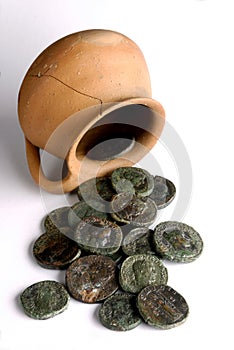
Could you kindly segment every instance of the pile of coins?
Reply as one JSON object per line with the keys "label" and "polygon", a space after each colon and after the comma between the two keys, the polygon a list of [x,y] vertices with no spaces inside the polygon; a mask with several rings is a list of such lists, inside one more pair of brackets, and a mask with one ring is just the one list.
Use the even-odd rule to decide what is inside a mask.
{"label": "pile of coins", "polygon": [[40,266],[50,269],[66,269],[65,281],[64,285],[55,281],[48,280],[35,283],[24,290],[21,294],[21,302],[26,314],[33,318],[40,319],[46,319],[54,316],[64,311],[67,307],[71,297],[85,303],[102,303],[99,307],[99,320],[106,327],[113,330],[122,331],[133,329],[143,321],[156,328],[167,329],[174,327],[184,322],[188,315],[189,309],[187,302],[177,291],[167,285],[168,277],[167,268],[163,265],[163,260],[185,263],[195,260],[202,253],[203,245],[201,237],[192,227],[180,222],[170,221],[159,223],[155,228],[151,228],[156,219],[157,211],[167,206],[175,198],[176,190],[174,184],[169,180],[159,176],[153,176],[143,169],[135,167],[123,167],[114,170],[110,177],[102,177],[89,180],[80,185],[77,190],[79,200],[73,206],[62,207],[54,210],[45,218],[44,223],[45,232],[34,242],[33,251],[34,257]]}

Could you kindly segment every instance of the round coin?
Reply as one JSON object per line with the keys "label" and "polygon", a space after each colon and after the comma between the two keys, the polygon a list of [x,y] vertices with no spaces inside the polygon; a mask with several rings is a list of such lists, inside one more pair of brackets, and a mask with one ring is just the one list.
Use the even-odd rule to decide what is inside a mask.
{"label": "round coin", "polygon": [[138,294],[137,301],[137,306],[140,313],[145,322],[152,326],[163,329],[169,329],[181,324],[185,321],[187,317],[189,312],[189,308],[187,303],[185,299],[177,292],[172,288],[166,285],[152,285],[145,288]]}
{"label": "round coin", "polygon": [[103,140],[92,148],[87,154],[88,157],[95,160],[110,160],[119,157],[133,148],[135,139],[134,137],[129,135],[128,137],[120,137],[108,138],[105,140]]}
{"label": "round coin", "polygon": [[118,288],[118,284],[116,276],[116,270],[117,268],[115,262],[110,258],[106,256],[96,255],[88,255],[80,258],[74,261],[68,268],[66,272],[66,283],[68,290],[73,297],[78,300],[82,301],[86,303],[94,303],[105,299],[114,293]]}
{"label": "round coin", "polygon": [[181,262],[191,262],[195,260],[202,252],[203,246],[203,242],[199,234],[192,227],[180,222],[172,221],[166,221],[168,222],[163,222],[156,226],[153,237],[154,242],[156,251],[161,257],[170,261]]}
{"label": "round coin", "polygon": [[141,318],[137,309],[135,296],[125,293],[120,293],[111,296],[107,299],[103,303],[99,310],[99,318],[101,322],[106,328],[117,331],[125,331],[133,329],[141,323]]}
{"label": "round coin", "polygon": [[47,232],[48,232],[55,229],[61,229],[59,228],[68,226],[68,213],[70,209],[71,208],[67,206],[65,207],[61,207],[54,210],[49,213],[46,217],[44,221],[44,227]]}
{"label": "round coin", "polygon": [[84,218],[78,225],[74,234],[74,239],[82,249],[84,249],[86,252],[98,254],[107,255],[113,254],[119,250],[122,240],[122,231],[120,227],[115,223],[107,220],[103,220],[97,217],[90,217],[88,218]]}
{"label": "round coin", "polygon": [[69,301],[69,295],[65,288],[62,284],[55,281],[48,280],[44,281],[38,282],[30,286],[24,290],[20,297],[22,305],[24,310],[27,315],[33,318],[42,320],[50,318],[62,312],[67,308]]}
{"label": "round coin", "polygon": [[153,233],[154,231],[149,229],[145,227],[141,227],[130,230],[128,234],[124,237],[122,245],[122,249],[125,254],[129,256],[131,255],[142,254],[155,254],[154,250],[152,248],[152,239]]}
{"label": "round coin", "polygon": [[163,177],[159,176],[155,176],[154,179],[154,188],[151,194],[150,193],[150,198],[154,200],[156,204],[158,209],[160,209],[164,208],[171,203],[174,198],[176,194],[176,189],[174,183],[169,180]]}
{"label": "round coin", "polygon": [[166,267],[163,264],[156,256],[153,255],[141,254],[130,256],[122,263],[119,276],[119,281],[122,288],[127,292],[138,293],[145,287],[152,284],[157,285],[162,284],[166,284],[168,279],[168,275]]}
{"label": "round coin", "polygon": [[[154,186],[154,177],[147,171],[143,169],[135,167],[122,167],[116,169],[112,172],[111,179],[112,185],[117,193],[124,192],[131,192],[131,194],[134,189],[134,192],[137,196],[142,197],[148,196],[152,193]],[[129,184],[128,188],[126,180]]]}
{"label": "round coin", "polygon": [[79,257],[81,253],[81,251],[77,243],[66,236],[57,230],[42,234],[35,242],[33,248],[33,254],[36,260],[42,267],[50,269],[64,269],[68,267],[72,261]]}
{"label": "round coin", "polygon": [[[80,201],[80,202],[75,203],[70,209],[68,213],[68,222],[70,226],[74,228],[75,226],[81,222],[84,218],[91,217],[95,216],[104,219],[106,219],[108,215],[105,211],[105,210],[104,206],[100,203],[95,202],[93,207],[84,201]],[[98,207],[96,206],[98,205],[100,209],[100,211],[95,209],[94,207]]]}
{"label": "round coin", "polygon": [[99,177],[97,178],[93,178],[86,181],[80,185],[77,189],[77,193],[80,200],[84,200],[88,203],[91,201],[100,201],[103,203],[111,201],[111,199],[116,192],[113,189],[110,177]]}
{"label": "round coin", "polygon": [[152,199],[148,198],[144,199],[144,200],[136,196],[134,196],[130,193],[119,193],[112,198],[111,205],[111,215],[115,221],[131,224],[135,226],[144,226],[148,227],[155,221],[157,214],[157,208],[155,203]]}

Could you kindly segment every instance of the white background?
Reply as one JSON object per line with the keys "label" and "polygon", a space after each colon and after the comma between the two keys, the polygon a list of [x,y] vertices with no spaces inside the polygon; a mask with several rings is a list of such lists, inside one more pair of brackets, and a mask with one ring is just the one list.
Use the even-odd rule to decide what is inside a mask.
{"label": "white background", "polygon": [[[83,347],[90,349],[123,349],[123,347],[192,350],[200,348],[214,348],[233,349],[233,194],[233,122],[234,112],[233,101],[234,61],[233,38],[234,34],[233,1],[199,0],[110,1],[49,0],[45,1],[19,0],[0,0],[0,145],[1,163],[0,260],[1,264],[0,303],[0,349],[68,349],[73,350]],[[57,39],[74,32],[93,28],[101,28],[119,31],[133,39],[142,49],[149,67],[154,98],[160,101],[166,110],[167,120],[183,142],[190,158],[193,176],[192,197],[186,211],[180,219],[196,228],[204,240],[204,250],[202,256],[193,263],[181,265],[167,264],[169,275],[168,283],[185,297],[190,307],[190,315],[185,324],[171,330],[162,331],[143,325],[129,332],[112,332],[100,325],[96,316],[96,305],[88,305],[72,300],[67,311],[47,321],[36,321],[26,316],[19,305],[18,298],[23,289],[35,282],[46,279],[64,280],[64,272],[50,271],[39,267],[33,259],[31,253],[33,241],[42,233],[41,220],[50,208],[56,208],[64,202],[64,197],[44,194],[33,182],[29,174],[25,157],[23,134],[19,127],[17,113],[17,96],[21,82],[30,65],[40,52]],[[159,143],[153,152],[163,170],[165,176],[171,179],[178,185],[183,168],[178,169],[172,155],[173,151]],[[172,207],[179,204],[175,200],[159,219],[170,219]],[[179,184],[178,193],[183,185]]]}

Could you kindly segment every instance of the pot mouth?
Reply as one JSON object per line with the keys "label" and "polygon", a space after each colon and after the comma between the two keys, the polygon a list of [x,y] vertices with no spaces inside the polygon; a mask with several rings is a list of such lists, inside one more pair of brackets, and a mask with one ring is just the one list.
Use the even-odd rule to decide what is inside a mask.
{"label": "pot mouth", "polygon": [[126,154],[134,147],[134,143],[139,141],[140,138],[147,133],[151,133],[152,128],[154,121],[154,112],[149,108],[145,106],[137,104],[129,104],[124,106],[120,106],[104,115],[97,121],[85,132],[77,146],[76,151],[76,155],[78,159],[83,159],[84,156],[97,161],[105,161],[117,158],[118,156]]}
{"label": "pot mouth", "polygon": [[154,100],[149,98],[134,98],[128,100],[103,107],[102,113],[92,120],[84,129],[72,146],[67,159],[68,167],[76,168],[79,183],[85,182],[88,178],[93,177],[109,175],[115,168],[123,166],[132,166],[145,156],[153,147],[160,137],[165,121],[165,113],[161,104]]}
{"label": "pot mouth", "polygon": [[[56,180],[50,180],[44,173],[41,160],[39,148],[26,139],[26,150],[28,163],[31,174],[37,184],[46,190],[53,193],[58,193],[71,192],[84,181],[96,177],[110,175],[113,170],[119,167],[132,166],[145,156],[155,144],[159,138],[163,128],[165,114],[162,106],[157,101],[147,98],[135,98],[121,102],[105,104],[101,110],[99,105],[75,114],[60,126],[49,140],[44,150],[66,161],[67,167],[67,174],[62,179]],[[111,152],[113,151],[112,147],[115,142],[117,146],[114,153],[108,155],[107,159],[102,160],[95,155],[90,156],[90,152],[98,145],[111,141]],[[126,142],[120,147],[119,142],[120,138]],[[105,150],[105,146],[101,149]]]}

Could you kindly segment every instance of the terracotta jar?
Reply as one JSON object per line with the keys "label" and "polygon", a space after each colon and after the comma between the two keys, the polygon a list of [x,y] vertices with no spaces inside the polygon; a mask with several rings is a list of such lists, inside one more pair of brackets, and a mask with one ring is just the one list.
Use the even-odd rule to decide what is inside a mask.
{"label": "terracotta jar", "polygon": [[[138,46],[127,37],[119,33],[107,30],[88,30],[69,35],[55,42],[42,52],[29,69],[24,79],[19,93],[18,106],[19,120],[25,136],[27,158],[30,171],[36,183],[49,192],[59,193],[68,192],[76,188],[82,182],[92,177],[101,176],[109,174],[116,168],[122,166],[132,166],[142,158],[156,143],[164,126],[164,110],[160,103],[152,99],[149,74],[144,57]],[[45,150],[53,155],[65,160],[67,164],[67,175],[59,181],[52,181],[45,176],[41,166],[40,149]],[[115,139],[118,146],[118,138],[132,138],[132,146],[108,159],[95,159],[89,156],[90,150],[103,141],[110,139]]]}

